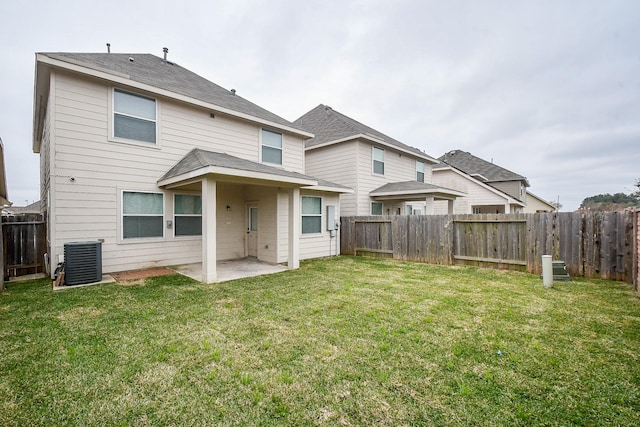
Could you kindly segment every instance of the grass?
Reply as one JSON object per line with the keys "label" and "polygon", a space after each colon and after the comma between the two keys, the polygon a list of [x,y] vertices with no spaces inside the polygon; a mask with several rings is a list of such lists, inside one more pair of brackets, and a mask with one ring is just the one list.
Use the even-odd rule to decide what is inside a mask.
{"label": "grass", "polygon": [[640,303],[628,284],[590,280],[555,283],[551,290],[544,289],[538,277],[520,273],[470,268],[456,268],[362,258],[343,257],[304,262],[299,270],[206,286],[181,276],[158,277],[130,287],[114,284],[52,292],[49,280],[10,284],[0,298],[0,425],[573,425],[640,425]]}

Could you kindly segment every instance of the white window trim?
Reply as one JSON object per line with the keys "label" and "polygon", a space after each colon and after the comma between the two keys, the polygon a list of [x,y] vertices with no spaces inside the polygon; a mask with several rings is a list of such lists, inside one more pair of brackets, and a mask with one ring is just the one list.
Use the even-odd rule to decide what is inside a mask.
{"label": "white window trim", "polygon": [[[372,216],[380,216],[384,215],[384,204],[383,202],[373,201],[371,202],[370,203],[370,208],[369,215]],[[374,214],[373,211],[373,205],[375,204],[380,204],[381,206],[381,213],[379,214]]]}
{"label": "white window trim", "polygon": [[[284,134],[280,132],[267,128],[262,127],[259,132],[260,150],[259,148],[260,163],[267,164],[276,167],[284,167]],[[281,152],[282,163],[274,163],[263,160],[263,147],[268,147],[274,149],[279,149]],[[281,141],[282,147],[274,147],[263,143],[263,131],[267,131],[273,133],[281,135]]]}
{"label": "white window trim", "polygon": [[[379,176],[383,176],[385,175],[384,171],[385,167],[385,149],[380,147],[374,146],[372,146],[372,155],[371,170],[373,175]],[[383,172],[382,174],[375,172],[375,168],[374,165],[376,161],[380,161],[375,159],[375,153],[376,149],[381,150],[383,154],[383,158],[382,162],[383,166]]]}
{"label": "white window trim", "polygon": [[[152,96],[133,91],[126,90],[119,87],[109,87],[110,95],[108,98],[108,104],[109,113],[108,118],[109,126],[108,141],[137,146],[152,149],[160,149],[161,147],[160,140],[161,142],[160,123],[160,103],[158,99]],[[116,90],[126,93],[143,97],[154,100],[156,109],[155,116],[156,114],[155,124],[156,142],[154,143],[119,137],[115,137],[115,94]],[[123,114],[127,116],[141,119],[151,121],[150,119]]]}
{"label": "white window trim", "polygon": [[[323,212],[324,200],[322,196],[304,195],[300,195],[300,237],[309,237],[318,236],[323,234]],[[320,214],[304,214],[302,211],[302,201],[304,197],[312,198],[316,198],[320,199]],[[320,231],[311,233],[303,233],[303,227],[302,222],[303,217],[320,217]]]}
{"label": "white window trim", "polygon": [[177,235],[176,232],[177,227],[176,222],[176,217],[191,217],[198,216],[203,217],[202,214],[176,214],[176,205],[175,200],[176,196],[198,196],[203,197],[198,193],[178,192],[172,194],[172,198],[173,232],[173,238],[182,240],[191,239],[196,239],[200,240],[202,237],[202,229],[200,235]]}
{"label": "white window trim", "polygon": [[[145,190],[125,189],[121,189],[119,196],[119,222],[118,243],[138,243],[164,240],[166,235],[165,226],[166,210],[166,198],[164,192]],[[162,225],[162,236],[147,237],[129,238],[124,238],[124,205],[123,201],[125,192],[136,193],[161,194],[163,199],[162,206],[163,204]],[[135,215],[138,216],[160,216],[158,215]]]}

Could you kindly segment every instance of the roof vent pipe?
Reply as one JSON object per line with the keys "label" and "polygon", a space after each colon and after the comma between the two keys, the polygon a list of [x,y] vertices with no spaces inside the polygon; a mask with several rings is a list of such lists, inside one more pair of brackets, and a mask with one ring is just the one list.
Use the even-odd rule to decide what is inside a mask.
{"label": "roof vent pipe", "polygon": [[231,93],[235,96],[236,94],[236,90],[235,89],[231,89]]}
{"label": "roof vent pipe", "polygon": [[164,59],[165,62],[167,62],[167,56],[169,49],[167,47],[163,47]]}
{"label": "roof vent pipe", "polygon": [[106,43],[107,49],[107,53],[112,53],[110,52],[110,48],[111,44],[110,43]]}

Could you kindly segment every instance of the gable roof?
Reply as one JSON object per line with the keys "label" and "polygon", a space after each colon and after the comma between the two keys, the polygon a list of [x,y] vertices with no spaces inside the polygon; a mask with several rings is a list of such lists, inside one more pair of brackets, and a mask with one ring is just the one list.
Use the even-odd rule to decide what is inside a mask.
{"label": "gable roof", "polygon": [[351,118],[337,111],[326,105],[320,104],[293,122],[294,124],[312,132],[315,136],[305,142],[305,149],[311,149],[358,138],[363,138],[379,144],[388,146],[404,152],[408,153],[432,163],[438,163],[435,159],[416,148],[407,145]]}
{"label": "gable roof", "polygon": [[469,153],[461,150],[453,150],[446,153],[438,159],[443,163],[434,167],[434,169],[443,168],[449,165],[473,177],[485,182],[514,181],[523,181],[528,188],[529,184],[527,178],[523,176],[510,171],[495,164],[484,160]]}
{"label": "gable roof", "polygon": [[194,148],[188,153],[158,180],[159,185],[163,185],[161,182],[170,180],[179,176],[205,168],[216,168],[236,171],[222,174],[235,176],[240,171],[282,178],[287,181],[303,181],[302,183],[306,185],[315,185],[314,179],[302,174],[243,159],[223,153]]}
{"label": "gable roof", "polygon": [[[45,92],[43,85],[47,83],[47,67],[58,67],[95,76],[101,78],[189,102],[195,103],[207,108],[224,113],[259,122],[308,137],[313,136],[300,127],[230,91],[171,61],[167,61],[152,54],[132,53],[84,53],[52,52],[52,53],[36,53],[36,90],[41,89]],[[39,113],[39,106],[46,107],[46,104],[38,106],[34,104],[34,116]],[[45,80],[38,82],[39,78]]]}
{"label": "gable roof", "polygon": [[312,189],[344,193],[353,192],[350,188],[324,180],[320,180],[306,175],[251,161],[223,153],[194,148],[188,153],[158,180],[158,186],[167,186],[210,173],[238,178],[245,178],[276,182]]}

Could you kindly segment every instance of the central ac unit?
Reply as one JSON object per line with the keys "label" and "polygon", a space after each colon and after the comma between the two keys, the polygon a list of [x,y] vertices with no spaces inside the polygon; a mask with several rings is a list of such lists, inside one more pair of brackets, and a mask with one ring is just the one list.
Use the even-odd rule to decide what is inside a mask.
{"label": "central ac unit", "polygon": [[66,285],[76,285],[99,282],[102,280],[102,258],[101,241],[94,242],[77,242],[67,243],[64,245],[65,265],[64,269],[65,273],[64,280]]}

